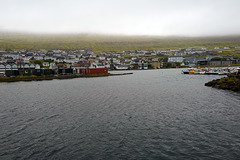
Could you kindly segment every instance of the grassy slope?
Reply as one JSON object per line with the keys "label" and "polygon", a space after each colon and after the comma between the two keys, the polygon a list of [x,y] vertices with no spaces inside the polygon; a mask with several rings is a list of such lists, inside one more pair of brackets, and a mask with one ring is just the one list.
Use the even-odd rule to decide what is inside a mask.
{"label": "grassy slope", "polygon": [[211,86],[215,88],[224,89],[230,90],[238,92],[240,92],[240,75],[230,75],[229,73],[228,77],[224,77],[220,79],[218,79],[205,83],[205,86]]}
{"label": "grassy slope", "polygon": [[94,52],[109,51],[134,50],[143,49],[143,50],[162,49],[166,49],[196,47],[202,47],[213,48],[217,46],[221,47],[226,46],[240,46],[240,36],[212,37],[170,37],[148,36],[128,36],[102,35],[75,34],[54,35],[50,35],[15,33],[0,33],[0,48],[7,49],[5,48],[18,49],[26,48],[33,49],[50,49],[54,48],[63,49],[76,49],[91,48]]}

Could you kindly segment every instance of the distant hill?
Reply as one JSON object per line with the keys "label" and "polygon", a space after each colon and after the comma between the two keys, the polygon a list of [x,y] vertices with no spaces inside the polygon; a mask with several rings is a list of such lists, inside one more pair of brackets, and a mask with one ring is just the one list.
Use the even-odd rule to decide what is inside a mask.
{"label": "distant hill", "polygon": [[50,49],[54,48],[61,49],[78,49],[89,48],[93,50],[94,52],[107,51],[136,50],[168,49],[193,47],[196,48],[209,48],[229,46],[240,46],[240,36],[199,37],[177,37],[145,36],[137,36],[115,35],[109,35],[87,34],[36,34],[20,33],[16,33],[0,32],[0,48],[4,49],[8,48],[15,49]]}

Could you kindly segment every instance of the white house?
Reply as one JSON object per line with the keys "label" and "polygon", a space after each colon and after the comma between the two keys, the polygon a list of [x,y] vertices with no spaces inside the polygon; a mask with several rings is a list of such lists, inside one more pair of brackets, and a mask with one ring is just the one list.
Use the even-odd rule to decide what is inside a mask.
{"label": "white house", "polygon": [[172,63],[177,62],[183,62],[184,58],[180,56],[171,56],[169,57],[168,58],[168,62],[174,62]]}
{"label": "white house", "polygon": [[105,60],[105,57],[100,57],[97,59],[101,60]]}

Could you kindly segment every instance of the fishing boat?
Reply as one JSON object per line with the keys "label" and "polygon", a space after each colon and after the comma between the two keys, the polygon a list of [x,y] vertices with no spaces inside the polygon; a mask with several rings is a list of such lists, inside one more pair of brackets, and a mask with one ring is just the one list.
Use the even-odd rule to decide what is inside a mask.
{"label": "fishing boat", "polygon": [[202,70],[198,69],[190,68],[192,69],[189,69],[181,72],[184,74],[204,74],[204,72]]}
{"label": "fishing boat", "polygon": [[226,75],[230,73],[238,73],[240,69],[238,68],[189,68],[191,69],[183,70],[182,73],[185,74],[194,74],[209,75]]}

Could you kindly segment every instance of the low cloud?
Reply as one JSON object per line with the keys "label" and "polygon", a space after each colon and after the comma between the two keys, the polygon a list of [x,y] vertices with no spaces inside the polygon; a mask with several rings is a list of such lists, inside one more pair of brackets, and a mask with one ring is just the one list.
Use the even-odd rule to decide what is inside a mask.
{"label": "low cloud", "polygon": [[130,1],[124,0],[120,1],[104,0],[100,1],[94,0],[85,1],[71,0],[67,1],[59,0],[40,0],[23,0],[19,1],[15,0],[2,0],[1,8],[0,12],[1,24],[0,30],[29,32],[60,33],[89,33],[112,34],[146,35],[180,35],[195,36],[239,34],[240,22],[236,19],[240,13],[238,6],[240,6],[240,1],[236,0],[203,0],[199,1],[185,0],[180,1],[178,0],[134,0]]}

